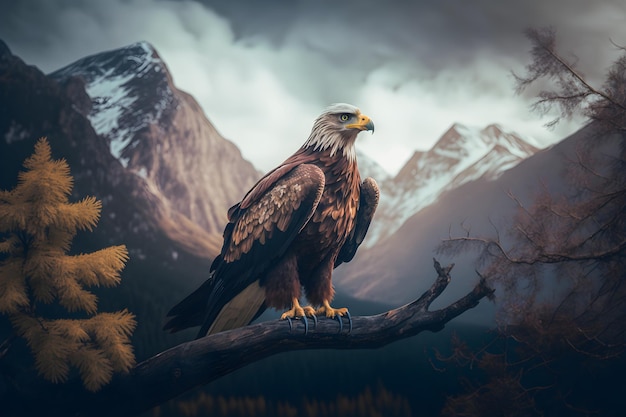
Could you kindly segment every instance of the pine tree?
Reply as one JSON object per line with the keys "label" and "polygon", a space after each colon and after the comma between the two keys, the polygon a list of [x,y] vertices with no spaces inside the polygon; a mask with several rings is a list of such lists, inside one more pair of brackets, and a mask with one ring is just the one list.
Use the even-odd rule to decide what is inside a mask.
{"label": "pine tree", "polygon": [[[68,200],[74,184],[66,160],[52,160],[49,143],[44,137],[36,143],[34,154],[24,162],[25,171],[19,173],[18,184],[12,191],[0,191],[0,313],[7,315],[17,334],[25,339],[34,356],[37,370],[46,379],[56,383],[67,381],[72,367],[77,369],[87,389],[95,391],[109,382],[114,372],[126,372],[134,365],[135,359],[129,339],[136,325],[133,315],[125,310],[113,313],[97,313],[97,297],[84,287],[104,286],[111,287],[120,283],[120,273],[128,259],[126,246],[112,246],[88,254],[68,255],[72,239],[79,230],[92,230],[99,218],[102,203],[90,196],[72,204]],[[38,305],[56,303],[69,313],[80,314],[85,318],[47,318],[39,315]]]}

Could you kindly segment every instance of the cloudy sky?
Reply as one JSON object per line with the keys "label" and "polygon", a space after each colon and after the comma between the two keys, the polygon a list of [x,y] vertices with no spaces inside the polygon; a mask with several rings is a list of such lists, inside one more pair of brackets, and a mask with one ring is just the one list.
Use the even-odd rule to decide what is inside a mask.
{"label": "cloudy sky", "polygon": [[197,98],[209,118],[224,136],[238,144],[244,155],[262,170],[269,170],[301,145],[308,135],[313,120],[330,102],[352,102],[377,123],[375,135],[363,134],[357,146],[394,174],[415,150],[427,150],[454,121],[480,127],[495,122],[546,145],[560,139],[577,128],[581,120],[564,123],[549,131],[542,126],[553,117],[542,117],[529,111],[530,96],[515,96],[511,70],[521,73],[529,60],[530,44],[522,32],[528,26],[554,26],[562,51],[576,53],[580,70],[599,87],[607,67],[619,54],[610,41],[626,46],[626,2],[622,0],[430,0],[416,1],[390,0],[311,1],[149,0],[11,0],[0,5],[0,36],[17,56],[49,73],[84,56],[145,40],[153,45],[170,68],[177,86]]}

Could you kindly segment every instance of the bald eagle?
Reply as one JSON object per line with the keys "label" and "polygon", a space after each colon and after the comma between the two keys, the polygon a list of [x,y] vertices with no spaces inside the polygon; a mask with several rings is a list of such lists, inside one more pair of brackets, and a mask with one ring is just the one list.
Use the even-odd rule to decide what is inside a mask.
{"label": "bald eagle", "polygon": [[[171,309],[168,315],[170,319],[163,329],[174,332],[190,327],[201,326],[197,337],[247,325],[267,308],[288,309],[281,315],[282,319],[322,315],[329,317],[343,316],[348,312],[347,308],[334,308],[329,305],[335,294],[331,279],[333,269],[342,263],[351,261],[364,238],[378,203],[379,191],[377,184],[371,177],[361,182],[354,145],[359,131],[374,131],[374,123],[356,107],[344,103],[331,105],[315,121],[309,137],[298,151],[258,181],[238,203],[229,209],[222,250],[211,265],[209,278],[196,290]],[[301,306],[299,302],[302,289],[312,306]]]}

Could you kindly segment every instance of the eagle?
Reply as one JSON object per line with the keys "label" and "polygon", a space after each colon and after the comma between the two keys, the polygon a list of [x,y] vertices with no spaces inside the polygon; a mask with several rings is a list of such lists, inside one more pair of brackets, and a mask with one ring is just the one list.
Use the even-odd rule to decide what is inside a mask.
{"label": "eagle", "polygon": [[[173,332],[200,325],[199,337],[247,325],[269,307],[285,311],[280,319],[304,318],[322,315],[342,321],[340,317],[349,314],[347,308],[335,308],[330,305],[335,293],[332,281],[332,272],[338,265],[352,260],[367,231],[378,204],[379,188],[374,179],[368,177],[361,183],[354,144],[359,132],[374,131],[374,122],[353,105],[338,103],[330,106],[315,120],[309,137],[295,153],[257,182],[240,201],[228,210],[228,222],[224,229],[221,253],[212,262],[208,280],[170,310],[164,329]],[[303,290],[310,306],[301,306],[300,301]]]}

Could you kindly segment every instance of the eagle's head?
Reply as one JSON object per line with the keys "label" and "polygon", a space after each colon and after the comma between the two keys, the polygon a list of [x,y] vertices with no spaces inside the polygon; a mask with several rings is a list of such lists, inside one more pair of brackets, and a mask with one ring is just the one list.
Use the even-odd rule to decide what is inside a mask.
{"label": "eagle's head", "polygon": [[331,157],[341,151],[348,159],[355,160],[356,154],[353,146],[359,132],[368,130],[374,132],[374,124],[369,117],[361,113],[359,109],[353,105],[342,103],[337,103],[328,107],[315,121],[309,137],[303,146],[304,148],[312,147],[316,150],[323,150],[330,149]]}

